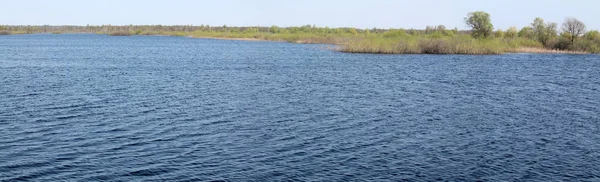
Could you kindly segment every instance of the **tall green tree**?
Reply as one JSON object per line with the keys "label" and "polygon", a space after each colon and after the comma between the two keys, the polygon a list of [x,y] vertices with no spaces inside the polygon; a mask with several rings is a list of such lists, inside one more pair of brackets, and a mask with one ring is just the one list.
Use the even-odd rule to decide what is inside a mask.
{"label": "tall green tree", "polygon": [[491,22],[490,14],[487,13],[482,11],[477,11],[469,13],[465,19],[465,23],[472,28],[472,36],[475,38],[486,38],[491,36],[493,32],[493,25]]}
{"label": "tall green tree", "polygon": [[544,20],[540,18],[536,18],[532,24],[533,31],[536,38],[542,44],[547,46],[547,43],[551,40],[557,36],[557,32],[556,27],[557,29],[557,24],[555,23],[544,23]]}
{"label": "tall green tree", "polygon": [[524,27],[518,32],[518,36],[522,38],[526,38],[531,39],[535,38],[535,34],[532,28],[533,27]]}

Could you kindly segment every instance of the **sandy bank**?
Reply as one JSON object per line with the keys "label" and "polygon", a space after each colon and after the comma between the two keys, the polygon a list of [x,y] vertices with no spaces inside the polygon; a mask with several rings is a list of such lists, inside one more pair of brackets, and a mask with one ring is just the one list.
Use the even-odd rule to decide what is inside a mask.
{"label": "sandy bank", "polygon": [[515,50],[508,52],[515,53],[539,53],[558,54],[589,54],[591,53],[580,51],[575,51],[561,50],[557,50],[541,48],[523,47],[522,47]]}

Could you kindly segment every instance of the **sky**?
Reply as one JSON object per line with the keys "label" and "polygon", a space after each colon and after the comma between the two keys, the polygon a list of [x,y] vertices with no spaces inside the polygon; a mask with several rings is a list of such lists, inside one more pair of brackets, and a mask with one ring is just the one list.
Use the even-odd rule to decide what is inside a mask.
{"label": "sky", "polygon": [[512,26],[520,28],[529,25],[537,16],[549,22],[562,23],[566,17],[574,17],[586,23],[588,29],[600,29],[600,1],[596,0],[203,0],[44,0],[5,0],[0,7],[0,25],[126,25],[132,24],[137,25],[176,25],[247,26],[268,26],[275,25],[283,27],[291,26],[312,25],[324,27],[388,28],[423,29],[429,25],[443,25],[449,28],[468,29],[464,22],[464,17],[471,11],[484,11],[489,13],[496,29],[506,29]]}

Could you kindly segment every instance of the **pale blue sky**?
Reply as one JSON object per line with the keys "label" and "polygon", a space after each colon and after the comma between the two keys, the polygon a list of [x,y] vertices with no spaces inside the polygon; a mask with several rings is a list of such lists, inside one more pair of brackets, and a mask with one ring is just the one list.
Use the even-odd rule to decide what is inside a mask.
{"label": "pale blue sky", "polygon": [[540,17],[548,21],[562,23],[565,17],[575,17],[586,23],[589,29],[600,29],[600,1],[596,0],[436,0],[249,0],[211,0],[207,1],[191,0],[5,0],[0,5],[0,24],[23,25],[29,24],[40,25],[46,24],[55,25],[94,25],[111,24],[115,25],[144,24],[180,25],[185,24],[199,25],[204,24],[219,26],[226,24],[236,26],[268,26],[272,25],[285,26],[313,25],[334,27],[383,28],[415,28],[422,29],[428,25],[444,25],[449,28],[467,29],[462,20],[468,12],[480,10],[490,13],[496,28],[505,29],[511,26],[523,27],[532,22],[535,17]]}

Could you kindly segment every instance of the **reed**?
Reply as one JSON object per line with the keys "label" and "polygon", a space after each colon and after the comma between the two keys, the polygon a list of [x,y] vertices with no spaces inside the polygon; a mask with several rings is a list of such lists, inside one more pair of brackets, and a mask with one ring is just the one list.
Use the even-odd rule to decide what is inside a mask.
{"label": "reed", "polygon": [[357,40],[340,46],[339,51],[350,53],[365,53],[388,54],[501,54],[507,51],[507,47],[497,40],[479,40],[464,36],[456,36],[458,37],[438,38],[416,37],[405,37],[397,39],[374,38]]}
{"label": "reed", "polygon": [[128,31],[117,31],[115,32],[111,32],[107,35],[112,36],[130,36],[133,34]]}

